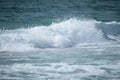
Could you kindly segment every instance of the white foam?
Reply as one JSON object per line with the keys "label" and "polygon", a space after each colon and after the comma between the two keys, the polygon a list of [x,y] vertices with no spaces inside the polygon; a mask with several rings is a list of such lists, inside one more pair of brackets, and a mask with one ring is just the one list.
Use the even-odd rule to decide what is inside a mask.
{"label": "white foam", "polygon": [[82,44],[86,43],[90,44],[93,43],[97,43],[106,41],[103,35],[104,35],[100,30],[96,29],[96,24],[100,24],[102,22],[98,22],[93,20],[83,21],[75,19],[69,19],[69,20],[61,22],[62,23],[53,23],[49,26],[36,26],[32,28],[26,29],[19,29],[15,30],[7,31],[4,33],[0,35],[0,48],[1,50],[14,51],[20,51],[29,50],[37,48],[61,48],[74,46],[82,43]]}
{"label": "white foam", "polygon": [[[84,74],[82,73],[87,74],[85,73],[92,74],[96,74],[97,75],[105,73],[103,72],[105,71],[101,69],[97,66],[87,65],[72,65],[65,63],[61,63],[63,62],[59,63],[53,63],[47,64],[50,66],[38,66],[30,64],[16,64],[12,65],[11,69],[9,70],[14,71],[18,71],[16,72],[21,71],[23,71],[31,73],[39,73],[39,71],[46,72],[46,71],[49,72],[53,72],[68,73],[76,73],[77,70],[78,72]],[[82,70],[84,71],[81,71]]]}
{"label": "white foam", "polygon": [[[106,77],[108,76],[119,77],[120,68],[119,70],[120,65],[120,61],[118,61],[115,63],[106,63],[106,60],[104,63],[104,59],[103,61],[100,61],[103,63],[98,65],[84,64],[79,65],[75,64],[71,64],[62,62],[58,63],[44,63],[38,64],[34,63],[30,64],[32,63],[22,63],[18,64],[16,63],[12,65],[6,65],[6,69],[5,66],[1,65],[2,66],[3,66],[0,70],[0,71],[5,70],[3,71],[7,71],[7,73],[10,73],[18,75],[23,75],[21,76],[25,75],[20,72],[28,73],[34,73],[35,79],[37,78],[39,79],[43,78],[45,79],[49,77],[49,78],[51,77],[59,79],[71,79],[69,80],[76,79],[74,80],[79,79],[77,80],[84,78],[84,77],[88,77],[93,75],[100,76],[106,76]],[[33,74],[30,74],[28,75],[33,77]],[[111,72],[113,73],[109,73],[108,70]],[[97,62],[95,63],[99,63],[101,62]]]}

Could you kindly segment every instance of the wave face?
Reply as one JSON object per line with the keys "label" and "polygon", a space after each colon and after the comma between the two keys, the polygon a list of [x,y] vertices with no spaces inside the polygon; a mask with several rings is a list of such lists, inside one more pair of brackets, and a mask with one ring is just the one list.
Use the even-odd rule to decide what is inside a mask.
{"label": "wave face", "polygon": [[[100,22],[93,20],[86,20],[69,19],[69,20],[58,23],[53,23],[49,26],[36,26],[32,28],[26,29],[21,29],[11,30],[1,31],[0,38],[0,49],[3,50],[11,51],[18,50],[18,51],[29,50],[37,48],[62,48],[75,46],[79,44],[82,44],[101,43],[109,41],[110,38],[106,35],[109,34],[110,34],[110,31],[113,34],[113,32],[107,29],[106,27],[110,27],[109,26],[113,28],[113,27],[117,26],[117,28],[120,28],[120,24],[116,22]],[[114,31],[118,33],[114,33],[115,34],[119,34],[119,31]],[[120,30],[120,29],[116,29],[116,30]]]}

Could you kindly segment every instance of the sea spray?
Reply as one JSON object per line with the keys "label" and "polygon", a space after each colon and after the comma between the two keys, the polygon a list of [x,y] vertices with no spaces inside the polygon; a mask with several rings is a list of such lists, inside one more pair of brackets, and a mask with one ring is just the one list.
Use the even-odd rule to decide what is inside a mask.
{"label": "sea spray", "polygon": [[[106,35],[102,30],[103,29],[96,28],[99,26],[104,24],[105,26],[105,23],[93,20],[80,20],[74,18],[58,23],[54,23],[48,26],[36,26],[32,28],[26,29],[9,30],[0,35],[0,49],[13,51],[16,50],[24,51],[25,50],[30,50],[36,48],[62,48],[71,47],[77,45],[81,43],[89,44],[96,43],[103,43],[107,41],[109,41],[104,37],[107,37],[107,33]],[[115,24],[114,22],[113,24]],[[109,23],[108,25],[110,25]]]}

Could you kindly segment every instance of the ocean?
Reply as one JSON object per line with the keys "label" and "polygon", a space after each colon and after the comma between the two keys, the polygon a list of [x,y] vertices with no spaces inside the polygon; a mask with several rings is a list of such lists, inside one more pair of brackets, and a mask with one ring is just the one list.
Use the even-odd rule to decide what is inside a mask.
{"label": "ocean", "polygon": [[0,80],[120,80],[120,0],[0,0]]}

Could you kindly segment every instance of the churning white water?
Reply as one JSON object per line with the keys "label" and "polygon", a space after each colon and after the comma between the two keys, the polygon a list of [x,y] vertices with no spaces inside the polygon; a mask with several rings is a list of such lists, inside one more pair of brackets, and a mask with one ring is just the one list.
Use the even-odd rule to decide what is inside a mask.
{"label": "churning white water", "polygon": [[103,33],[103,31],[102,30],[97,28],[97,27],[102,26],[112,26],[110,25],[114,26],[114,24],[120,25],[118,24],[120,23],[112,22],[107,22],[105,23],[93,20],[80,20],[73,18],[59,23],[52,23],[51,25],[47,26],[36,26],[32,28],[26,29],[21,29],[11,30],[1,31],[0,38],[0,49],[3,50],[13,51],[16,50],[20,51],[29,50],[37,48],[62,48],[75,46],[79,44],[88,44],[99,43],[103,43],[107,41],[108,41],[109,37],[108,39],[107,34]]}

